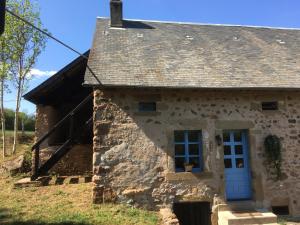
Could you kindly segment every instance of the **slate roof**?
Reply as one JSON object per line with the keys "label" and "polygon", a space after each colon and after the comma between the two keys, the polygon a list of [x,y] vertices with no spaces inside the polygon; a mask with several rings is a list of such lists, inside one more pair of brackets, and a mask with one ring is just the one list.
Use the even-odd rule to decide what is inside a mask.
{"label": "slate roof", "polygon": [[[93,44],[88,63],[94,74],[103,86],[132,87],[153,87],[186,88],[279,88],[300,89],[300,30],[294,29],[288,29],[219,25],[188,24],[167,22],[141,21],[125,21],[124,29],[110,28],[108,19],[98,17]],[[85,75],[85,85],[100,85],[88,69]]]}

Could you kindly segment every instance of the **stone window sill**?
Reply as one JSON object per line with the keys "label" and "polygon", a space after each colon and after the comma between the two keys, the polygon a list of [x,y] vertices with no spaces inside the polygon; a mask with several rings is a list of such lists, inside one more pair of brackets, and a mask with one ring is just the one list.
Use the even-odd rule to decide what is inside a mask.
{"label": "stone window sill", "polygon": [[209,179],[213,177],[213,176],[212,172],[181,172],[175,173],[177,172],[171,172],[166,174],[166,180],[169,181],[195,181],[205,179]]}

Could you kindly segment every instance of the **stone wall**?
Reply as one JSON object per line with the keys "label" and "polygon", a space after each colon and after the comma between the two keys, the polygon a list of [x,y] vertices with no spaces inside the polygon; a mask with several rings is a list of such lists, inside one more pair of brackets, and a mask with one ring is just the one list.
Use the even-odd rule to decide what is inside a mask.
{"label": "stone wall", "polygon": [[[258,206],[270,207],[272,205],[289,205],[291,213],[295,215],[300,214],[300,162],[299,158],[300,130],[300,92],[292,91],[279,92],[265,91],[210,91],[188,90],[143,90],[107,89],[94,91],[94,156],[93,160],[94,202],[113,201],[128,203],[149,208],[160,208],[171,207],[174,201],[208,201],[212,203],[215,195],[224,200],[225,190],[223,155],[223,147],[216,144],[215,136],[222,133],[224,129],[243,129],[248,130],[249,136],[253,197]],[[175,173],[174,164],[174,153],[173,134],[174,130],[196,130],[202,130],[203,138],[203,157],[204,171],[200,173]],[[263,142],[265,137],[270,134],[276,134],[282,139],[283,173],[282,180],[276,182],[266,169]],[[157,112],[138,112],[138,102],[157,101]],[[261,101],[279,101],[279,111],[261,111]]]}
{"label": "stone wall", "polygon": [[[71,149],[49,172],[51,174],[55,174],[64,176],[75,175],[81,175],[90,174],[92,171],[92,160],[93,156],[92,145],[84,144],[75,144]],[[40,139],[43,135],[47,133],[57,122],[59,114],[54,108],[50,106],[46,106],[38,105],[36,112],[36,130],[35,132],[36,140]],[[52,154],[57,150],[59,146],[51,144],[53,137],[50,137],[43,142],[40,148],[40,165],[42,165],[45,161],[49,159]],[[34,155],[33,158],[33,166],[34,164]]]}
{"label": "stone wall", "polygon": [[[52,124],[54,119],[54,115],[53,115],[55,111],[53,107],[50,106],[38,105],[36,107],[36,115],[35,134],[35,140],[36,140],[40,139],[43,135],[47,133],[50,128]],[[41,149],[48,147],[48,140],[47,140],[41,145]]]}
{"label": "stone wall", "polygon": [[[70,150],[62,159],[60,159],[58,163],[54,165],[54,166],[51,170],[50,168],[49,174],[53,174],[62,176],[66,176],[83,175],[91,174],[92,170],[92,146],[90,145],[74,145]],[[41,165],[48,160],[53,153],[57,150],[59,146],[53,146],[42,149],[40,152],[40,165]]]}

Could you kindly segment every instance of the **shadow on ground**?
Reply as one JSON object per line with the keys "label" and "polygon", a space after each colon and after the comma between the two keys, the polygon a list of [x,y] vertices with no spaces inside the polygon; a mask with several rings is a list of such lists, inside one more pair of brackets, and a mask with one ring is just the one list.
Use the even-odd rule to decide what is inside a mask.
{"label": "shadow on ground", "polygon": [[299,216],[295,217],[289,216],[278,215],[278,220],[280,224],[285,224],[296,225],[300,225],[300,218]]}
{"label": "shadow on ground", "polygon": [[0,208],[0,224],[3,225],[92,225],[89,223],[84,223],[68,222],[64,222],[52,223],[42,222],[34,220],[26,221],[19,221],[13,218],[12,214],[11,214],[10,210],[2,208]]}

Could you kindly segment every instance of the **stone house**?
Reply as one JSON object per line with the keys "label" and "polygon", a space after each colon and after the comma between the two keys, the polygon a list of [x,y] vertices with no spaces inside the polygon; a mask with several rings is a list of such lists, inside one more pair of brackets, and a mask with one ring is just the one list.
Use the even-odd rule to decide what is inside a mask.
{"label": "stone house", "polygon": [[[89,95],[84,107],[79,110],[73,126],[86,125],[86,121],[92,122],[87,131],[76,129],[80,133],[73,144],[64,152],[63,157],[54,167],[48,165],[44,168],[59,171],[66,174],[92,172],[94,185],[93,198],[94,203],[111,202],[124,202],[151,209],[172,208],[174,203],[187,202],[208,202],[210,206],[226,204],[231,201],[249,200],[255,208],[284,211],[292,215],[300,215],[300,30],[292,29],[240,26],[192,24],[185,23],[131,20],[122,20],[122,1],[111,0],[111,19],[97,18],[96,32],[90,52],[85,53],[88,60],[80,57],[40,86],[27,94],[25,98],[37,104],[37,117],[36,132],[38,140],[50,130],[52,135],[44,137],[44,143],[39,147],[42,160],[46,161],[55,151],[51,147],[64,145],[70,124],[68,123],[52,132],[51,128],[73,108]],[[280,179],[276,178],[266,156],[264,142],[268,135],[275,135],[280,138],[282,161]]]}

